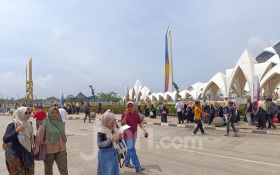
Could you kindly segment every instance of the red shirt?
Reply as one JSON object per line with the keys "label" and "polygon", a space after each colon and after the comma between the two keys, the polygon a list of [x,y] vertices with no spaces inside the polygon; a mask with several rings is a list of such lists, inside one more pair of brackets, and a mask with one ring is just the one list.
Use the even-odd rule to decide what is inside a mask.
{"label": "red shirt", "polygon": [[[134,113],[128,113],[127,120],[127,125],[132,126],[124,132],[124,138],[131,138],[136,139],[137,137],[137,130],[138,124],[142,123],[141,119],[138,113],[136,112],[132,112]],[[122,121],[124,117],[124,114],[122,114]]]}
{"label": "red shirt", "polygon": [[45,119],[46,117],[46,112],[40,109],[38,110],[34,113],[34,117],[36,120],[37,121],[41,121]]}

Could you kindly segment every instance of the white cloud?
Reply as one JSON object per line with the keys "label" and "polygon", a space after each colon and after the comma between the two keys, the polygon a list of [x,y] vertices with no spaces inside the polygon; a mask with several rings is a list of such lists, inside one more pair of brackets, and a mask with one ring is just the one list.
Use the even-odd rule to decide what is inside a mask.
{"label": "white cloud", "polygon": [[36,80],[36,84],[41,88],[46,89],[50,87],[52,85],[57,84],[57,83],[54,79],[53,75],[49,75],[42,77],[38,77]]}
{"label": "white cloud", "polygon": [[54,96],[59,97],[61,93],[63,86],[66,82],[61,81],[59,77],[50,74],[43,76],[35,77],[34,82],[34,97],[41,98],[46,98],[52,96]]}
{"label": "white cloud", "polygon": [[60,27],[55,27],[51,28],[47,36],[48,39],[53,40],[57,40],[66,35],[70,32],[71,28],[70,25],[66,24]]}
{"label": "white cloud", "polygon": [[23,97],[25,93],[25,76],[21,74],[19,74],[12,72],[6,72],[4,73],[0,73],[0,93],[1,91],[0,97],[3,98],[8,98],[12,97],[17,98],[17,94],[19,97]]}
{"label": "white cloud", "polygon": [[[12,97],[18,99],[16,98],[21,98],[25,96],[25,76],[22,74],[18,74],[14,72],[6,72],[4,73],[0,73],[0,98],[10,98]],[[34,97],[41,98],[45,98],[51,96],[59,96],[61,92],[62,88],[62,83],[64,82],[59,81],[56,76],[51,75],[47,75],[45,76],[41,76],[33,78],[33,83]]]}
{"label": "white cloud", "polygon": [[[208,81],[212,73],[223,70],[227,67],[235,65],[235,60],[247,46],[253,55],[259,54],[268,44],[268,38],[279,38],[277,18],[277,9],[279,2],[272,3],[269,9],[264,9],[263,14],[259,11],[267,2],[255,2],[253,7],[250,2],[236,1],[232,2],[216,3],[209,1],[193,2],[176,0],[171,2],[159,1],[121,1],[108,0],[104,1],[76,0],[48,1],[29,0],[25,1],[0,1],[0,19],[1,23],[0,34],[0,82],[0,95],[12,97],[25,95],[25,82],[24,67],[27,58],[32,57],[34,68],[34,95],[38,97],[58,96],[63,89],[65,95],[71,94],[75,95],[80,91],[86,94],[90,95],[89,83],[93,85],[97,92],[113,90],[123,95],[124,87],[131,84],[138,78],[155,91],[162,91],[164,76],[164,35],[168,23],[172,22],[174,70],[174,79],[180,84],[190,84],[197,81]],[[202,63],[200,69],[197,69],[197,62],[198,58]],[[270,39],[272,45],[278,40]]]}

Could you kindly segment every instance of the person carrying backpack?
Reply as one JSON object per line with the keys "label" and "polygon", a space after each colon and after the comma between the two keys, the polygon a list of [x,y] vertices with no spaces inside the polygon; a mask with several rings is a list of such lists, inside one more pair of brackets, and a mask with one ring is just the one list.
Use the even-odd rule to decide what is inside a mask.
{"label": "person carrying backpack", "polygon": [[276,105],[274,104],[276,103],[273,103],[271,98],[267,98],[269,99],[266,99],[266,103],[267,109],[266,113],[268,122],[269,123],[268,128],[272,129],[270,128],[273,127],[271,128],[276,129],[276,127],[273,122],[272,119],[275,114],[278,114],[278,109]]}

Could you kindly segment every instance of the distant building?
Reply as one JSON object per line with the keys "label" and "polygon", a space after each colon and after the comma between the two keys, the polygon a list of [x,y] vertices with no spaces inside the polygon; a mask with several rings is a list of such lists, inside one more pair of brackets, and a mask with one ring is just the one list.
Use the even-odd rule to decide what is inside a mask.
{"label": "distant building", "polygon": [[265,61],[270,61],[274,63],[275,64],[279,64],[280,62],[279,56],[280,54],[280,42],[278,43],[272,47],[268,47],[256,57],[257,62],[260,63],[267,62]]}
{"label": "distant building", "polygon": [[81,92],[74,98],[82,100],[85,100],[89,97],[87,97]]}
{"label": "distant building", "polygon": [[[280,50],[280,42],[275,45],[276,46],[265,48],[264,51],[255,58],[252,57],[247,50],[242,53],[234,67],[230,69],[226,69],[224,73],[220,72],[216,73],[209,81],[204,83],[200,82],[195,83],[178,93],[183,99],[187,100],[206,99],[217,100],[243,98],[249,94],[254,100],[258,100],[262,96],[269,96],[280,97],[280,60],[279,56]],[[143,87],[138,79],[133,88],[129,90],[127,95],[131,100],[138,101],[150,101],[154,102],[163,101],[175,102],[177,91],[171,91],[170,84],[173,78],[169,76],[171,72],[169,68],[173,64],[170,64],[169,54],[168,37],[166,37],[166,63],[166,71],[170,73],[165,74],[166,81],[165,82],[165,92],[151,92],[148,87]],[[169,27],[167,31],[171,31]]]}

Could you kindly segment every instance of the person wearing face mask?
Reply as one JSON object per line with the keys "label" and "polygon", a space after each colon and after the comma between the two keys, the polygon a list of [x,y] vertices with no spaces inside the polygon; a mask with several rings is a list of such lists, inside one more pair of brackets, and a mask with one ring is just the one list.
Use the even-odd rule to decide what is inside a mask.
{"label": "person wearing face mask", "polygon": [[54,161],[55,161],[58,167],[60,174],[61,175],[68,175],[67,160],[66,145],[67,139],[66,137],[64,124],[60,116],[59,109],[55,107],[51,107],[49,111],[48,115],[45,122],[39,128],[37,135],[37,139],[40,144],[46,144],[47,149],[46,154],[46,158],[44,161],[44,167],[45,175],[53,175],[53,167]]}
{"label": "person wearing face mask", "polygon": [[7,169],[10,175],[34,175],[34,156],[33,152],[34,144],[33,129],[32,124],[29,120],[31,112],[30,108],[25,107],[21,107],[16,110],[14,114],[14,118],[13,122],[9,124],[6,130],[5,134],[3,138],[3,147],[5,151],[6,163]]}
{"label": "person wearing face mask", "polygon": [[106,111],[102,116],[100,128],[97,134],[97,144],[99,148],[98,155],[98,167],[97,174],[100,175],[118,175],[120,174],[118,158],[118,154],[115,148],[116,147],[116,143],[122,136],[118,131],[116,122],[116,118],[114,114],[110,111]]}

